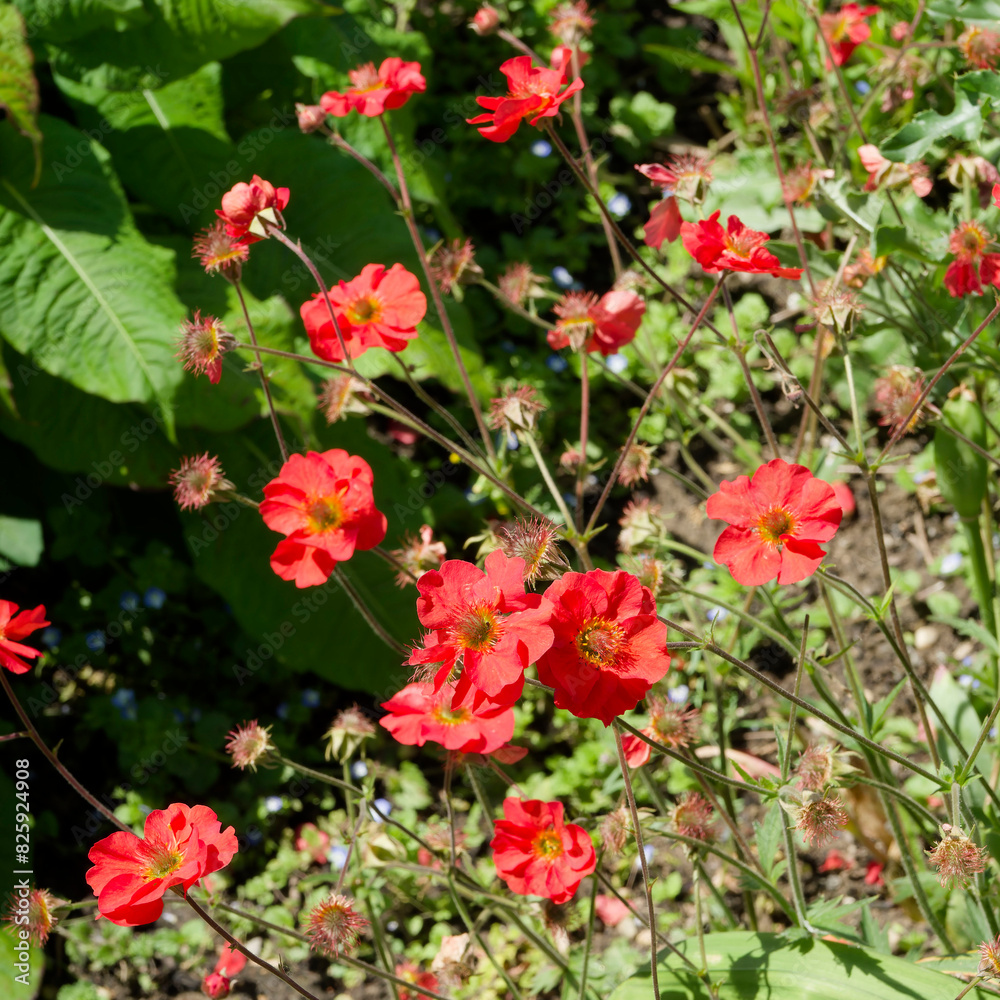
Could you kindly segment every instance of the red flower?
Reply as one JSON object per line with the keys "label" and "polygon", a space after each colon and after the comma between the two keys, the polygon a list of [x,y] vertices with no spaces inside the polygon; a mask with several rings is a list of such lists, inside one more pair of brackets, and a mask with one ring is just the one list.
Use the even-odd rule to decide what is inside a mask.
{"label": "red flower", "polygon": [[709,219],[695,223],[684,222],[681,226],[681,234],[684,247],[698,262],[708,274],[725,270],[753,273],[768,273],[775,277],[799,279],[803,269],[782,267],[779,260],[762,246],[771,239],[767,234],[748,229],[736,216],[729,216],[726,231],[718,221],[721,212],[715,211]]}
{"label": "red flower", "polygon": [[665,647],[667,626],[657,620],[654,596],[634,576],[624,571],[593,570],[586,574],[568,572],[547,589],[545,596],[554,605],[551,620],[554,637],[551,649],[537,662],[539,680],[555,688],[554,704],[581,718],[598,718],[608,726],[616,715],[634,708],[654,683],[663,678],[671,662]]}
{"label": "red flower", "polygon": [[664,188],[664,199],[652,209],[650,218],[644,226],[644,243],[659,250],[663,241],[673,242],[680,236],[682,220],[678,203],[679,197],[694,204],[703,201],[708,186],[714,178],[711,172],[711,161],[695,154],[686,153],[671,156],[667,164],[636,164],[635,169],[646,177],[654,184]]}
{"label": "red flower", "polygon": [[[426,647],[413,653],[409,663],[443,663],[435,679],[435,686],[439,688],[461,655],[464,668],[463,679],[495,701],[513,703],[523,687],[523,671],[549,649],[553,632],[548,622],[551,608],[541,595],[525,593],[523,579],[524,559],[509,558],[499,549],[486,556],[485,573],[471,563],[461,560],[446,560],[438,570],[430,570],[418,580],[417,614],[422,625],[434,631]],[[456,691],[460,699],[464,693],[464,685],[460,683]]]}
{"label": "red flower", "polygon": [[505,745],[513,735],[514,713],[509,703],[492,701],[484,698],[474,699],[475,691],[467,688],[463,696],[455,699],[456,685],[450,682],[435,690],[434,684],[417,682],[408,685],[381,706],[390,713],[378,721],[402,744],[422,746],[429,740],[451,750],[467,753],[489,754]]}
{"label": "red flower", "polygon": [[38,629],[48,626],[51,622],[44,620],[45,610],[44,606],[38,606],[32,610],[18,611],[18,604],[0,599],[0,664],[15,674],[21,674],[30,670],[30,664],[21,658],[34,659],[41,655],[39,651],[15,641],[24,638]]}
{"label": "red flower", "polygon": [[991,241],[989,234],[982,225],[974,221],[961,222],[949,237],[949,248],[957,257],[948,266],[944,279],[945,286],[953,297],[962,297],[969,294],[982,295],[984,285],[1000,285],[1000,254],[984,252]]}
{"label": "red flower", "polygon": [[509,59],[501,65],[500,70],[508,79],[508,93],[506,97],[476,97],[477,103],[489,112],[466,120],[471,124],[492,123],[478,130],[483,136],[495,142],[506,142],[517,130],[522,120],[527,119],[534,126],[543,118],[553,117],[559,113],[561,103],[584,86],[582,80],[576,79],[560,93],[560,89],[566,82],[566,69],[571,59],[571,49],[560,45],[553,51],[551,68],[533,67],[531,56],[520,56]]}
{"label": "red flower", "polygon": [[247,961],[246,957],[242,952],[236,951],[227,943],[222,947],[219,958],[212,973],[206,976],[202,984],[202,992],[215,1000],[229,996],[231,985],[231,979],[240,973],[244,968]]}
{"label": "red flower", "polygon": [[[439,982],[437,976],[431,972],[421,972],[417,965],[405,959],[402,963],[396,965],[395,970],[396,976],[423,988],[434,991],[439,990]],[[418,1000],[424,994],[399,987],[398,990],[399,1000]],[[482,9],[476,14],[482,13]]]}
{"label": "red flower", "polygon": [[851,867],[851,863],[844,858],[837,850],[833,849],[828,852],[826,857],[817,870],[821,873],[834,872],[846,870]]}
{"label": "red flower", "polygon": [[596,854],[589,836],[580,826],[563,823],[563,807],[561,803],[507,798],[503,804],[505,819],[495,821],[494,834],[491,844],[498,875],[514,893],[543,896],[558,904],[566,902],[572,897],[581,881],[596,869]]}
{"label": "red flower", "polygon": [[1000,183],[994,185],[992,189],[992,195],[994,202],[994,207],[1000,208]]}
{"label": "red flower", "polygon": [[223,356],[234,348],[237,342],[235,338],[224,326],[218,318],[211,316],[201,317],[200,310],[196,310],[191,320],[185,320],[180,329],[180,337],[177,342],[178,353],[174,356],[183,361],[183,367],[197,375],[206,374],[212,384],[218,384],[222,375]]}
{"label": "red flower", "polygon": [[231,237],[240,238],[243,244],[253,243],[266,236],[266,230],[257,217],[262,215],[265,220],[277,224],[281,223],[281,213],[288,204],[290,193],[288,188],[275,188],[267,181],[255,174],[250,183],[239,182],[222,197],[222,210],[216,210],[216,215],[226,223],[226,231]]}
{"label": "red flower", "polygon": [[[870,37],[871,29],[865,19],[879,13],[879,8],[875,6],[859,7],[855,2],[845,4],[838,12],[829,12],[820,16],[820,24],[823,35],[829,46],[834,65],[843,66],[856,48]],[[831,66],[829,57],[826,61],[827,70]]]}
{"label": "red flower", "polygon": [[608,292],[599,301],[593,293],[569,292],[553,307],[559,318],[555,329],[548,332],[547,339],[550,346],[555,350],[570,346],[577,348],[582,345],[588,351],[598,350],[605,356],[613,354],[634,339],[646,308],[640,296],[631,290],[618,289]]}
{"label": "red flower", "polygon": [[[398,263],[387,270],[383,264],[369,264],[350,282],[342,281],[328,293],[350,357],[358,357],[371,347],[383,347],[394,352],[403,351],[408,341],[417,337],[416,327],[426,314],[426,297],[420,289],[418,278]],[[335,362],[345,360],[326,303],[320,294],[316,294],[299,308],[314,353],[323,359]]]}
{"label": "red flower", "polygon": [[371,549],[385,538],[387,523],[386,516],[375,508],[373,493],[373,474],[367,462],[340,449],[332,449],[322,453],[310,452],[306,455],[294,455],[283,465],[278,477],[264,487],[265,500],[260,504],[260,513],[268,527],[287,536],[279,543],[271,559],[271,567],[282,579],[293,580],[299,588],[320,584],[329,577],[338,562],[351,558],[355,551]]}
{"label": "red flower", "polygon": [[869,176],[864,188],[865,191],[873,191],[883,186],[889,189],[903,187],[909,184],[917,195],[922,198],[928,196],[934,184],[928,175],[928,167],[922,162],[910,164],[896,163],[885,158],[874,144],[869,143],[858,147],[859,160]]}
{"label": "red flower", "polygon": [[239,846],[232,826],[223,831],[214,811],[203,805],[189,806],[174,802],[164,810],[155,810],[146,817],[143,840],[130,832],[116,832],[96,843],[87,855],[94,865],[85,876],[97,897],[100,914],[120,926],[133,926],[155,922],[163,910],[162,896],[171,886],[180,885],[185,892],[201,878],[228,865]]}
{"label": "red flower", "polygon": [[352,86],[343,93],[332,91],[323,94],[320,103],[324,111],[336,117],[345,117],[354,109],[364,116],[377,117],[386,111],[402,107],[414,93],[420,93],[426,91],[426,82],[419,62],[403,62],[399,57],[389,57],[383,61],[377,72],[373,63],[368,63],[348,72]]}
{"label": "red flower", "polygon": [[826,555],[819,543],[828,541],[834,536],[844,514],[832,486],[812,476],[806,467],[774,459],[757,469],[752,480],[746,476],[720,483],[720,492],[708,498],[706,511],[709,517],[727,521],[730,525],[720,535],[713,554],[716,561],[727,565],[736,581],[746,586],[757,586],[776,578],[779,585],[798,582],[813,574]]}
{"label": "red flower", "polygon": [[226,478],[218,458],[207,453],[199,456],[187,456],[182,459],[180,467],[172,471],[169,480],[174,489],[174,498],[182,510],[202,508],[235,488],[234,484]]}

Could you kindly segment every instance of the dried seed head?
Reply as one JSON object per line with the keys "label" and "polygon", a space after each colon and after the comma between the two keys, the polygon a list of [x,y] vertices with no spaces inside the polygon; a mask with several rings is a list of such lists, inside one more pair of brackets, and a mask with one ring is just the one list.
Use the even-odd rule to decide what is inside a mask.
{"label": "dried seed head", "polygon": [[334,719],[329,730],[323,735],[329,741],[324,752],[325,759],[329,760],[332,758],[342,762],[350,758],[365,740],[375,735],[376,727],[356,704],[338,713]]}
{"label": "dried seed head", "polygon": [[854,293],[842,287],[832,288],[832,280],[824,283],[817,289],[817,295],[811,304],[810,311],[818,323],[846,336],[851,334],[856,319],[864,308]]}
{"label": "dried seed head", "polygon": [[310,949],[337,958],[343,952],[347,954],[354,950],[361,932],[369,925],[369,921],[353,910],[353,902],[349,897],[334,893],[309,913],[307,934],[310,939]]}
{"label": "dried seed head", "polygon": [[879,415],[878,423],[889,428],[891,434],[895,435],[902,427],[904,433],[911,433],[926,417],[926,404],[907,422],[909,415],[918,401],[924,389],[924,382],[922,374],[918,369],[896,365],[891,367],[886,375],[875,380],[874,408]]}
{"label": "dried seed head", "polygon": [[618,473],[618,482],[622,485],[628,487],[634,486],[638,483],[647,481],[649,477],[649,470],[654,454],[653,448],[637,442],[633,442],[625,453],[624,459]]}
{"label": "dried seed head", "polygon": [[473,243],[468,239],[463,240],[455,238],[450,244],[444,243],[437,247],[430,255],[430,272],[444,294],[452,293],[459,284],[471,284],[484,273],[475,261]]}
{"label": "dried seed head", "polygon": [[276,749],[270,738],[270,727],[261,727],[256,720],[244,723],[230,732],[225,749],[233,759],[233,766],[242,770],[249,766],[254,772],[258,763],[265,762],[267,757]]}
{"label": "dried seed head", "polygon": [[553,580],[570,566],[559,548],[556,528],[550,523],[537,518],[523,518],[502,527],[499,532],[500,547],[509,558],[520,558],[524,560],[524,583],[532,585],[538,580]]}
{"label": "dried seed head", "polygon": [[425,573],[439,567],[446,557],[446,547],[442,541],[433,541],[433,530],[429,525],[423,524],[417,536],[405,535],[403,547],[390,551],[403,568],[397,572],[396,583],[401,587],[413,584]]}
{"label": "dried seed head", "polygon": [[801,806],[792,811],[795,818],[795,827],[801,831],[810,845],[814,847],[823,846],[834,838],[837,832],[847,824],[849,817],[840,800],[835,794],[829,794],[819,797],[814,793],[806,791],[802,793]]}
{"label": "dried seed head", "polygon": [[229,492],[235,490],[235,486],[225,476],[218,458],[206,453],[200,456],[190,456],[183,458],[180,467],[171,473],[169,481],[174,488],[174,498],[182,510],[202,508]]}
{"label": "dried seed head", "polygon": [[176,357],[182,361],[185,369],[191,371],[196,375],[206,374],[212,384],[217,384],[221,377],[223,356],[234,348],[237,342],[235,337],[225,329],[220,320],[211,316],[202,317],[199,310],[194,313],[193,318],[184,322],[181,328],[181,335],[177,342],[178,351]]}
{"label": "dried seed head", "polygon": [[503,295],[512,302],[520,306],[525,306],[530,300],[545,297],[546,292],[542,284],[550,279],[535,274],[528,263],[516,262],[509,265],[505,271],[498,279],[498,285]]}
{"label": "dried seed head", "polygon": [[991,979],[1000,979],[1000,936],[994,939],[980,944],[979,949],[981,959],[978,969],[979,973]]}
{"label": "dried seed head", "polygon": [[52,930],[59,922],[53,911],[58,907],[68,905],[67,901],[54,896],[46,889],[31,888],[26,896],[12,893],[8,896],[2,919],[9,924],[11,933],[16,935],[19,931],[27,933],[29,941],[39,947],[44,946]]}
{"label": "dried seed head", "polygon": [[659,536],[663,526],[662,515],[662,507],[646,498],[635,501],[630,501],[624,510],[619,522],[621,529],[618,541],[619,549],[626,554],[631,553]]}
{"label": "dried seed head", "polygon": [[973,25],[969,25],[957,40],[957,44],[967,62],[976,69],[983,70],[995,70],[1000,62],[1000,33]]}
{"label": "dried seed head", "polygon": [[697,840],[708,841],[714,838],[714,830],[712,824],[714,812],[712,805],[703,796],[696,792],[689,792],[672,808],[670,816],[672,825],[679,834]]}
{"label": "dried seed head", "polygon": [[505,395],[491,400],[491,405],[489,421],[492,428],[510,433],[518,431],[530,432],[534,429],[538,413],[547,408],[537,397],[536,390],[529,385],[522,385],[514,389],[508,390]]}
{"label": "dried seed head", "polygon": [[552,20],[550,26],[550,31],[566,45],[574,46],[584,37],[589,36],[596,22],[589,10],[588,4],[583,0],[577,0],[577,2],[561,4],[551,14]]}
{"label": "dried seed head", "polygon": [[964,888],[975,875],[984,871],[989,854],[985,848],[978,848],[960,829],[944,823],[941,828],[942,839],[927,853],[929,865],[937,869],[939,882],[946,889],[958,884]]}
{"label": "dried seed head", "polygon": [[324,381],[320,389],[318,399],[319,407],[326,419],[327,423],[331,424],[345,418],[349,414],[367,414],[369,411],[367,406],[358,395],[366,391],[365,383],[349,374],[334,376]]}
{"label": "dried seed head", "polygon": [[614,857],[623,851],[628,835],[631,829],[631,821],[628,810],[624,806],[620,807],[606,815],[600,824],[599,833],[605,854],[609,857]]}
{"label": "dried seed head", "polygon": [[807,748],[801,755],[795,772],[800,786],[804,789],[815,792],[820,792],[831,782],[834,771],[834,754],[832,749],[829,745],[819,746],[815,745]]}
{"label": "dried seed head", "polygon": [[564,294],[552,308],[559,318],[555,324],[559,334],[567,338],[572,349],[580,350],[593,334],[595,329],[595,322],[591,317],[591,310],[598,304],[598,298],[595,293],[583,291],[571,291]]}
{"label": "dried seed head", "polygon": [[700,712],[650,693],[645,700],[650,715],[651,725],[659,742],[674,748],[682,748],[688,746],[697,739],[700,720]]}
{"label": "dried seed head", "polygon": [[207,274],[221,274],[229,280],[237,280],[241,277],[242,264],[249,257],[249,247],[227,233],[225,225],[220,219],[215,224],[205,229],[194,238],[192,256],[198,258]]}

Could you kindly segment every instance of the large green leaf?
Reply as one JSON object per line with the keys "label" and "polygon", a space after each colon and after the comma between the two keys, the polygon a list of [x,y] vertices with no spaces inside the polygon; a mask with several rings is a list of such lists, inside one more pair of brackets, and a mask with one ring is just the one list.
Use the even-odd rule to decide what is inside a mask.
{"label": "large green leaf", "polygon": [[143,0],[15,0],[25,19],[29,37],[52,43],[66,42],[100,29],[118,31],[146,23],[151,18],[143,6]]}
{"label": "large green leaf", "polygon": [[33,71],[33,58],[31,50],[25,40],[25,25],[17,8],[7,3],[0,3],[0,108],[6,112],[8,119],[20,132],[31,140],[34,148],[36,172],[40,169],[40,147],[42,136],[36,120],[39,102],[38,86]]}
{"label": "large green leaf", "polygon": [[980,105],[970,101],[967,91],[958,87],[955,92],[955,103],[952,112],[946,115],[933,111],[925,111],[920,113],[879,146],[880,151],[887,159],[897,162],[912,163],[921,159],[938,141],[977,140],[982,130],[984,117],[990,110],[991,96],[987,95]]}
{"label": "large green leaf", "polygon": [[148,243],[136,230],[123,195],[108,166],[104,149],[58,119],[42,118],[49,158],[37,188],[31,189],[30,149],[18,136],[0,132],[0,334],[39,367],[87,392],[115,402],[158,403],[169,435],[172,425],[171,400],[182,374],[173,346],[185,311],[173,291],[174,253]]}
{"label": "large green leaf", "polygon": [[1000,20],[1000,0],[930,0],[926,7],[929,17],[936,20],[958,20],[968,25],[975,25],[993,29]]}
{"label": "large green leaf", "polygon": [[[708,971],[714,984],[719,984],[718,1000],[846,1000],[952,1000],[962,988],[961,982],[938,972],[863,947],[805,937],[793,940],[778,934],[743,932],[709,934],[704,937]],[[709,1000],[708,990],[689,965],[679,957],[662,952],[658,969],[661,1000]],[[648,1000],[653,995],[648,967],[618,987],[609,1000]],[[701,964],[697,939],[692,936],[679,944],[680,951],[696,964]],[[988,994],[976,988],[967,995],[972,1000],[983,1000]]]}
{"label": "large green leaf", "polygon": [[[186,76],[207,62],[222,60],[239,52],[259,46],[291,19],[299,15],[333,11],[318,0],[254,0],[250,2],[233,2],[229,0],[144,0],[145,22],[123,31],[112,31],[102,28],[50,47],[50,56],[54,69],[61,75],[87,84],[118,90],[155,86]],[[80,0],[52,0],[57,9],[78,6]],[[86,5],[90,14],[95,14],[95,5]]]}
{"label": "large green leaf", "polygon": [[37,520],[5,516],[0,515],[0,556],[22,566],[37,566],[44,548],[44,542],[41,522]]}

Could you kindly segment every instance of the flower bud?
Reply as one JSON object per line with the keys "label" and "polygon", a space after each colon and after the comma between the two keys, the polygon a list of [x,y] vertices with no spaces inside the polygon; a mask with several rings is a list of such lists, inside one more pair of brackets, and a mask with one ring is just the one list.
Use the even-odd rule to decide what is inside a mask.
{"label": "flower bud", "polygon": [[469,24],[470,29],[480,36],[487,36],[496,32],[499,28],[500,20],[498,12],[492,7],[488,5],[483,5],[475,14]]}
{"label": "flower bud", "polygon": [[959,883],[964,889],[975,875],[984,871],[989,854],[985,848],[978,848],[959,828],[944,823],[940,828],[942,839],[927,853],[929,866],[937,868],[939,883],[947,889]]}
{"label": "flower bud", "polygon": [[375,726],[364,714],[357,704],[340,712],[335,718],[325,736],[329,742],[323,754],[326,760],[334,759],[343,763],[355,754],[363,742],[375,735]]}
{"label": "flower bud", "polygon": [[169,480],[174,489],[175,500],[182,510],[203,508],[212,502],[220,499],[236,487],[225,476],[218,458],[206,453],[200,456],[190,456],[183,458],[180,467],[172,472]]}
{"label": "flower bud", "polygon": [[233,766],[242,770],[249,766],[255,772],[257,763],[264,761],[276,748],[270,738],[270,727],[261,727],[256,720],[244,723],[230,732],[225,749],[233,759]]}
{"label": "flower bud", "polygon": [[300,103],[296,103],[295,108],[300,130],[304,133],[309,133],[318,130],[325,124],[327,113],[321,105],[307,105]]}

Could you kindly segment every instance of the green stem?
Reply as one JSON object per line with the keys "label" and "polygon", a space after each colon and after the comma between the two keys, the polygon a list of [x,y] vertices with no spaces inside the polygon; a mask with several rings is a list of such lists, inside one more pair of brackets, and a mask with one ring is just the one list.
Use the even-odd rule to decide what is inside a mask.
{"label": "green stem", "polygon": [[[794,739],[796,718],[796,706],[793,702],[790,706],[785,751],[781,763],[781,771],[782,783],[787,782],[789,777],[792,745]],[[807,613],[804,621],[800,651],[797,663],[793,690],[796,698],[800,696],[801,678],[805,662],[807,637],[809,628],[809,617]]]}
{"label": "green stem", "polygon": [[[590,956],[592,947],[596,913],[596,900],[598,881],[595,873],[591,878],[591,887],[588,916],[580,983],[579,1000],[584,1000],[588,978]],[[600,855],[597,862],[599,867],[601,861]]]}
{"label": "green stem", "polygon": [[574,523],[573,517],[568,508],[561,494],[541,453],[533,433],[529,431],[519,434],[519,439],[526,443],[536,463],[538,469],[551,495],[564,519],[566,528],[571,530]]}
{"label": "green stem", "polygon": [[973,587],[983,624],[994,638],[998,635],[994,615],[994,588],[990,577],[979,519],[962,517],[961,522],[970,558],[973,580]]}

